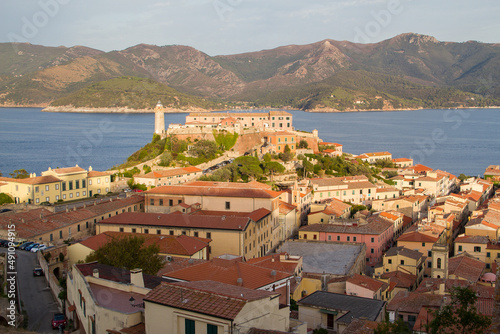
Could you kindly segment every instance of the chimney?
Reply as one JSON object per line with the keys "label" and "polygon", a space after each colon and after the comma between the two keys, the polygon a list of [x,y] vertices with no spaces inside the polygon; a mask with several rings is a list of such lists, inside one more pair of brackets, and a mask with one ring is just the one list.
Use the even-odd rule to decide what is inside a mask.
{"label": "chimney", "polygon": [[444,283],[440,283],[439,288],[439,294],[442,295],[445,293],[445,283],[443,282]]}
{"label": "chimney", "polygon": [[243,280],[241,277],[237,279],[237,282],[238,286],[243,286]]}
{"label": "chimney", "polygon": [[93,268],[93,277],[98,278],[99,278],[99,271],[96,267],[94,270]]}
{"label": "chimney", "polygon": [[142,269],[138,268],[130,270],[130,278],[131,284],[132,284],[139,287],[144,287],[144,281],[142,271]]}
{"label": "chimney", "polygon": [[89,172],[93,170],[91,165],[90,167],[89,165]]}

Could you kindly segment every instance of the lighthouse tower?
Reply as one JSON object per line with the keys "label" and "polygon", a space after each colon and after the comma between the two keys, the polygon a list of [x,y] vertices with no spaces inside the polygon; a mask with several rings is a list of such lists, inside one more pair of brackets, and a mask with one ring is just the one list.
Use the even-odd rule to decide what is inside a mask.
{"label": "lighthouse tower", "polygon": [[163,137],[163,136],[165,132],[164,108],[160,100],[157,104],[154,109],[155,113],[155,134],[157,134]]}

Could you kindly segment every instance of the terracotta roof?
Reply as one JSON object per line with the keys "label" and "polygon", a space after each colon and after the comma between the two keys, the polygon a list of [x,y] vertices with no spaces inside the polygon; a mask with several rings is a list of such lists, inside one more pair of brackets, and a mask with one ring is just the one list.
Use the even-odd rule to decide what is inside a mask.
{"label": "terracotta roof", "polygon": [[169,227],[199,228],[206,229],[237,230],[244,231],[251,220],[247,217],[227,216],[224,215],[220,216],[196,215],[174,214],[139,213],[137,212],[126,212],[119,215],[105,219],[96,224],[108,224],[129,225],[146,226]]}
{"label": "terracotta roof", "polygon": [[87,175],[89,177],[93,177],[108,176],[112,174],[111,172],[92,171],[89,171]]}
{"label": "terracotta roof", "polygon": [[495,291],[495,287],[491,286],[486,286],[479,284],[475,284],[471,285],[467,280],[459,279],[455,279],[433,278],[428,277],[423,279],[423,280],[415,291],[421,293],[431,293],[439,290],[441,284],[444,284],[444,292],[450,293],[453,287],[468,287],[475,291],[477,296],[483,298],[494,298]]}
{"label": "terracotta roof", "polygon": [[269,210],[264,208],[260,208],[252,212],[244,212],[226,211],[222,211],[200,210],[196,210],[188,215],[196,215],[230,217],[228,216],[241,217],[246,217],[251,219],[256,222],[257,222],[269,215],[272,212]]}
{"label": "terracotta roof", "polygon": [[[266,256],[257,258],[249,259],[245,262],[254,265],[261,267],[273,270],[281,271],[282,272],[286,272],[290,274],[294,274],[299,264],[298,260],[296,261],[281,261],[280,254],[274,254]],[[285,253],[281,253],[281,255],[285,255]]]}
{"label": "terracotta roof", "polygon": [[395,282],[396,283],[396,287],[400,288],[409,289],[414,285],[417,280],[417,276],[412,274],[406,273],[399,271],[394,271],[390,272],[386,272],[382,274],[380,278],[383,279],[388,279],[391,283]]}
{"label": "terracotta roof", "polygon": [[386,151],[382,152],[378,152],[362,153],[365,155],[370,156],[368,157],[375,156],[381,156],[390,155],[392,154]]}
{"label": "terracotta roof", "polygon": [[439,238],[439,234],[435,236],[433,236],[419,232],[420,231],[407,231],[398,238],[397,241],[408,242],[406,241],[415,242],[428,242],[432,243],[436,242]]}
{"label": "terracotta roof", "polygon": [[385,254],[386,257],[398,256],[399,255],[417,260],[422,258],[424,256],[421,252],[400,246],[401,247],[391,247]]}
{"label": "terracotta roof", "polygon": [[371,321],[363,319],[353,319],[349,325],[341,332],[344,334],[373,334],[375,330],[379,325],[380,323],[375,321]]}
{"label": "terracotta roof", "polygon": [[171,235],[145,234],[139,233],[112,232],[108,231],[79,242],[95,251],[105,244],[115,239],[125,238],[135,236],[141,237],[145,238],[144,248],[153,245],[157,245],[159,248],[159,253],[164,254],[184,256],[192,256],[204,248],[208,247],[210,240],[182,235],[175,236]]}
{"label": "terracotta roof", "polygon": [[127,334],[145,334],[146,332],[145,328],[145,324],[142,322],[138,324],[130,327],[121,329],[120,332],[120,333]]}
{"label": "terracotta roof", "polygon": [[465,235],[464,236],[460,236],[455,239],[455,243],[464,243],[483,244],[487,244],[489,243],[489,239],[487,236],[473,235],[469,236]]}
{"label": "terracotta roof", "polygon": [[346,184],[341,180],[338,178],[313,178],[312,180],[311,178],[311,183],[316,185],[320,187],[333,186],[341,186]]}
{"label": "terracotta roof", "polygon": [[399,190],[395,188],[389,187],[385,187],[383,188],[377,188],[376,191],[377,193],[392,192],[399,192]]}
{"label": "terracotta roof", "polygon": [[202,263],[207,262],[207,260],[181,257],[172,256],[169,261],[165,262],[164,266],[158,271],[156,275],[158,276],[162,276],[174,271],[191,266]]}
{"label": "terracotta roof", "polygon": [[360,234],[378,235],[389,229],[393,228],[393,223],[386,221],[375,221],[365,224],[355,226],[351,225],[329,224],[314,224],[301,227],[298,231],[309,232],[341,233]]}
{"label": "terracotta roof", "polygon": [[[92,263],[80,264],[75,264],[76,268],[80,271],[83,276],[93,276],[94,269],[97,269],[99,273],[99,277],[106,280],[118,282],[126,284],[130,284],[130,271],[125,269],[102,264],[97,262],[90,262]],[[171,280],[156,276],[148,275],[143,273],[144,284],[146,288],[152,289],[158,285],[162,282],[171,282]]]}
{"label": "terracotta roof", "polygon": [[232,197],[257,198],[270,198],[270,199],[278,197],[281,193],[274,191],[260,188],[247,183],[225,182],[199,181],[193,181],[181,185],[165,186],[160,186],[145,192],[146,195],[151,194],[179,195],[196,196]]}
{"label": "terracotta roof", "polygon": [[423,172],[432,171],[433,169],[429,167],[425,166],[421,164],[417,164],[412,167],[409,168],[413,169],[416,172]]}
{"label": "terracotta roof", "polygon": [[392,159],[393,162],[410,162],[414,160],[407,158],[395,158],[397,159]]}
{"label": "terracotta roof", "polygon": [[423,306],[432,307],[439,307],[442,303],[443,295],[426,294],[404,291],[399,291],[387,305],[387,310],[391,311],[395,311],[415,314],[417,316]]}
{"label": "terracotta roof", "polygon": [[379,213],[379,215],[384,218],[387,219],[394,221],[398,220],[400,217],[393,214],[389,212],[383,211]]}
{"label": "terracotta roof", "polygon": [[171,307],[190,311],[225,319],[234,320],[246,304],[250,301],[268,298],[274,294],[266,291],[248,289],[241,287],[237,287],[217,282],[205,281],[198,282],[184,282],[171,284],[165,283],[158,286],[146,295],[144,299],[147,302],[151,302]]}
{"label": "terracotta roof", "polygon": [[28,184],[42,184],[58,182],[62,181],[58,178],[52,175],[48,175],[46,176],[31,177],[29,178],[19,179],[3,177],[0,177],[0,181],[17,183]]}
{"label": "terracotta roof", "polygon": [[292,211],[297,209],[298,208],[294,205],[281,201],[279,201],[279,213],[282,214],[287,214]]}
{"label": "terracotta roof", "polygon": [[476,259],[464,252],[456,256],[449,259],[448,264],[448,274],[456,276],[473,282],[477,282],[480,278],[486,266],[484,262]]}
{"label": "terracotta roof", "polygon": [[347,282],[357,285],[370,290],[374,292],[377,292],[380,288],[382,292],[383,291],[388,288],[388,284],[384,282],[374,279],[368,276],[356,274],[353,275],[353,276],[347,279]]}
{"label": "terracotta roof", "polygon": [[82,172],[86,172],[86,170],[78,166],[76,166],[74,167],[60,168],[52,169],[55,173],[60,175],[65,174],[77,173]]}
{"label": "terracotta roof", "polygon": [[210,280],[232,285],[239,285],[238,279],[241,278],[243,287],[251,289],[257,289],[292,276],[288,273],[269,269],[248,263],[242,262],[241,258],[229,259],[215,258],[210,261],[168,273],[165,277],[185,281],[189,281]]}

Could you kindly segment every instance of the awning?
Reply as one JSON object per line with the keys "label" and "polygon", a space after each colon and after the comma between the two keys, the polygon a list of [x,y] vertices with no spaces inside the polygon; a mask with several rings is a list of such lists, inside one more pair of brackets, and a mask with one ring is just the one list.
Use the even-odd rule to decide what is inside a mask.
{"label": "awning", "polygon": [[335,315],[338,315],[338,312],[336,311],[324,309],[320,309],[320,313]]}

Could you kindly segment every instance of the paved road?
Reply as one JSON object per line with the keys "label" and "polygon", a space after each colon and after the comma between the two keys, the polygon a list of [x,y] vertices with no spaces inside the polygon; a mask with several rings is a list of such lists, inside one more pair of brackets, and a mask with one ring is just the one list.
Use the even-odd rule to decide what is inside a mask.
{"label": "paved road", "polygon": [[[33,277],[32,273],[33,268],[37,267],[36,254],[29,252],[20,250],[16,250],[17,258],[17,266],[18,286],[22,302],[23,308],[28,313],[28,329],[40,333],[57,333],[57,330],[52,330],[51,321],[53,314],[60,312],[58,305],[48,287],[47,281],[44,276],[40,277]],[[7,248],[0,248],[0,252],[6,252]]]}

